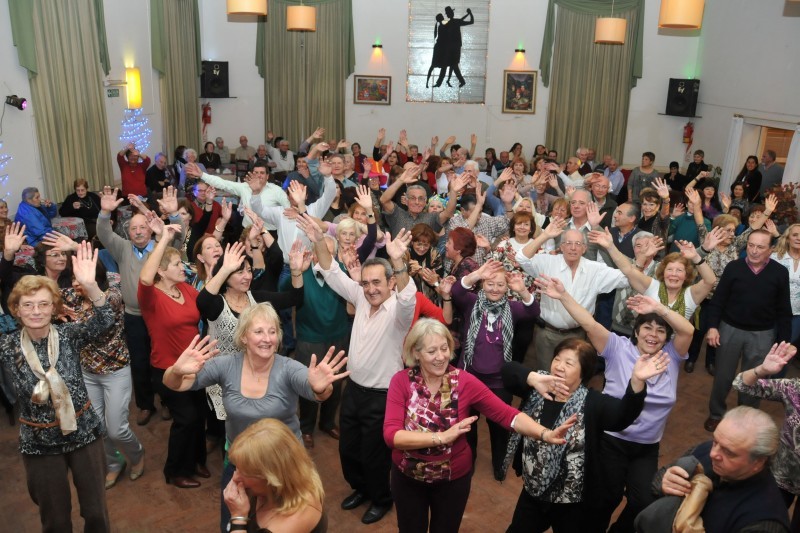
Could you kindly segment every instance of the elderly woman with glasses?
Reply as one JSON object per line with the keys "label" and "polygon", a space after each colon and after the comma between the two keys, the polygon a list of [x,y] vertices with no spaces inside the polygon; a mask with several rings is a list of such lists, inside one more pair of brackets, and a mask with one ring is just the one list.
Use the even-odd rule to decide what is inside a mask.
{"label": "elderly woman with glasses", "polygon": [[42,199],[40,192],[36,187],[28,187],[23,189],[21,197],[22,201],[19,205],[14,221],[24,225],[26,228],[25,233],[28,238],[28,244],[35,247],[44,237],[48,233],[53,231],[51,219],[57,215],[57,209],[56,204],[47,199]]}
{"label": "elderly woman with glasses", "polygon": [[95,308],[94,316],[83,323],[53,324],[53,317],[61,313],[63,305],[59,288],[53,280],[44,276],[26,276],[17,283],[9,297],[9,309],[23,326],[19,331],[0,337],[0,361],[11,376],[18,395],[20,414],[20,450],[22,454],[28,493],[39,508],[42,531],[72,531],[70,474],[76,489],[85,531],[110,531],[105,492],[105,465],[101,439],[104,433],[102,422],[91,405],[81,370],[80,351],[90,340],[105,333],[114,323],[113,312],[95,279],[97,252],[93,253],[90,245],[83,243],[72,261],[72,269],[76,279],[84,288],[86,297]]}

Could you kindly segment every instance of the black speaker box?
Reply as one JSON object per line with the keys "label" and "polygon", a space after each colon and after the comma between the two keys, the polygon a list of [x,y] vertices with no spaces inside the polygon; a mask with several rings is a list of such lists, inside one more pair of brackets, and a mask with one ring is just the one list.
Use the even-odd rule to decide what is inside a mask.
{"label": "black speaker box", "polygon": [[696,79],[676,79],[670,78],[666,107],[666,115],[688,117],[695,117],[699,91],[700,80]]}
{"label": "black speaker box", "polygon": [[228,61],[202,61],[201,88],[201,98],[229,98],[229,86]]}

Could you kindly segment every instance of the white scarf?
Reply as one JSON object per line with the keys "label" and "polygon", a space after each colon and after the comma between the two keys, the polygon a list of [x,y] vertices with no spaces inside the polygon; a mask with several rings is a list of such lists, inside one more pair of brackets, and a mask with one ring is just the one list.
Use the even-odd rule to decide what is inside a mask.
{"label": "white scarf", "polygon": [[66,384],[56,370],[56,365],[59,354],[59,336],[56,328],[51,326],[48,336],[47,352],[50,368],[45,372],[36,352],[26,328],[23,328],[20,334],[21,348],[24,356],[34,375],[40,380],[34,388],[31,400],[34,404],[45,405],[52,400],[56,419],[64,436],[77,430],[76,416],[71,396],[67,388]]}

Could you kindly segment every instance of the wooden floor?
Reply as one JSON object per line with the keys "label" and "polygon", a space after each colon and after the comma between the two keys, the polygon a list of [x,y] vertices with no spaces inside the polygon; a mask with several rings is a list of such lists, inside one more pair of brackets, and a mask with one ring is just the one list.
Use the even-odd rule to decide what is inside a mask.
{"label": "wooden floor", "polygon": [[[157,416],[144,428],[132,425],[146,449],[147,468],[144,476],[133,483],[126,477],[107,493],[109,510],[114,532],[218,532],[221,457],[215,453],[207,462],[213,476],[198,489],[184,490],[165,485],[161,471],[164,461],[169,423]],[[521,486],[520,480],[514,477],[501,484],[493,480],[488,450],[486,424],[481,420],[480,448],[469,501],[461,528],[463,532],[503,532],[510,521]],[[703,430],[702,424],[707,415],[707,396],[713,380],[700,365],[692,375],[681,372],[678,402],[671,414],[661,448],[661,463],[670,461],[694,444],[709,439],[710,434]],[[22,532],[40,532],[38,512],[27,493],[22,464],[17,448],[18,426],[10,427],[4,417],[0,420],[0,513],[3,523],[0,530]],[[361,531],[382,532],[397,531],[394,509],[380,522],[371,526],[361,524],[360,519],[367,506],[351,511],[342,511],[338,504],[351,492],[341,475],[336,441],[321,433],[316,436],[316,446],[311,452],[320,472],[326,491],[326,506],[331,533]],[[782,407],[772,402],[763,402],[762,407],[775,417],[778,424],[782,422]],[[82,524],[73,493],[73,523],[76,531],[82,531]],[[800,373],[797,366],[792,366],[789,375],[796,378]],[[735,397],[731,393],[728,406],[735,405]]]}

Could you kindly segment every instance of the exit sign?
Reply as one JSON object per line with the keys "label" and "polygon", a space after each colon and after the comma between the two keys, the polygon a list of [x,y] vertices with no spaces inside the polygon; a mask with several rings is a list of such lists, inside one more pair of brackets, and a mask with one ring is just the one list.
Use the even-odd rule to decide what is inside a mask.
{"label": "exit sign", "polygon": [[120,90],[117,88],[108,88],[107,91],[107,97],[110,98],[118,98],[119,96]]}

